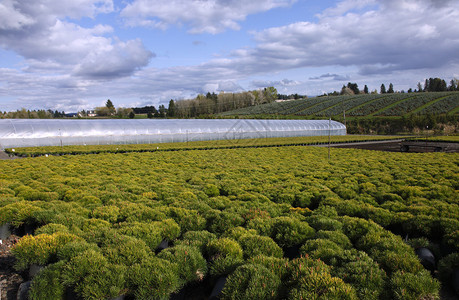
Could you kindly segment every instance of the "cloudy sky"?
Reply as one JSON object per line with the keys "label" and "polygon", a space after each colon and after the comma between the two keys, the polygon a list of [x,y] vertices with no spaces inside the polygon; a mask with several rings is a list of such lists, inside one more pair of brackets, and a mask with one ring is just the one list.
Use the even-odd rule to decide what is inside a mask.
{"label": "cloudy sky", "polygon": [[110,98],[116,107],[126,107],[165,104],[171,99],[184,99],[194,97],[199,93],[226,91],[235,92],[273,86],[282,94],[298,93],[312,96],[339,89],[348,82],[356,82],[362,90],[365,84],[372,90],[393,82],[395,90],[405,90],[430,77],[439,77],[448,80],[459,76],[459,0],[218,0],[0,0],[0,110],[33,109],[55,109],[73,112],[102,105]]}

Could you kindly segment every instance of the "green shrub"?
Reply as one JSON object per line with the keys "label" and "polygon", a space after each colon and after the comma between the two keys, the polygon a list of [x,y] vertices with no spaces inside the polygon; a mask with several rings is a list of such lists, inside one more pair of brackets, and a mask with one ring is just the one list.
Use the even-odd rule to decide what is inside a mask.
{"label": "green shrub", "polygon": [[110,205],[106,206],[100,206],[95,208],[92,212],[92,217],[105,220],[109,222],[114,223],[118,221],[119,213],[120,209],[116,206]]}
{"label": "green shrub", "polygon": [[300,254],[304,256],[308,255],[315,259],[319,259],[330,265],[335,264],[335,257],[341,255],[344,251],[342,248],[332,241],[323,239],[316,239],[312,240],[308,240],[300,249]]}
{"label": "green shrub", "polygon": [[69,233],[69,230],[65,225],[59,224],[50,223],[36,229],[34,233],[36,235],[42,234],[46,234],[50,235],[57,232],[68,233]]}
{"label": "green shrub", "polygon": [[238,267],[228,278],[222,292],[222,299],[278,299],[278,290],[281,284],[281,279],[262,265],[246,264]]}
{"label": "green shrub", "polygon": [[123,220],[127,222],[144,222],[159,221],[163,220],[167,218],[166,214],[162,211],[158,209],[152,208],[140,203],[123,203],[120,208],[119,217]]}
{"label": "green shrub", "polygon": [[230,257],[240,259],[242,259],[243,255],[243,251],[240,245],[234,240],[227,238],[219,238],[221,239],[212,240],[208,243],[206,247],[206,251],[209,257],[213,259],[220,257]]}
{"label": "green shrub", "polygon": [[234,272],[235,269],[241,265],[245,263],[244,262],[242,258],[238,257],[226,256],[228,257],[219,256],[210,261],[209,274],[213,277],[218,277],[230,274],[230,273]]}
{"label": "green shrub", "polygon": [[153,254],[148,247],[145,242],[139,239],[132,237],[120,234],[115,234],[115,236],[110,237],[106,239],[102,244],[101,249],[104,255],[110,263],[117,264],[123,264],[129,266],[135,263],[139,262],[148,256]]}
{"label": "green shrub", "polygon": [[335,258],[335,263],[331,271],[332,275],[340,278],[347,283],[351,284],[354,288],[359,299],[379,299],[383,292],[385,285],[386,276],[384,271],[379,268],[379,265],[364,252],[353,249],[354,250],[345,250],[340,256]]}
{"label": "green shrub", "polygon": [[101,250],[96,244],[92,244],[85,241],[86,240],[80,239],[82,240],[78,240],[72,241],[66,244],[57,251],[57,256],[59,260],[69,260],[83,252],[88,250],[92,250],[98,252],[102,251]]}
{"label": "green shrub", "polygon": [[128,269],[126,266],[118,265],[109,263],[107,259],[99,252],[89,249],[72,258],[65,265],[62,270],[62,281],[64,285],[73,288],[78,295],[84,299],[108,299],[116,297],[126,292],[127,290],[126,273]]}
{"label": "green shrub", "polygon": [[223,211],[210,221],[208,227],[210,232],[220,234],[234,227],[241,226],[244,222],[244,220],[242,216],[233,212]]}
{"label": "green shrub", "polygon": [[271,237],[276,241],[279,246],[284,247],[288,247],[301,244],[314,235],[314,230],[307,222],[303,222],[293,218],[287,217],[278,217],[273,220],[273,231]]}
{"label": "green shrub", "polygon": [[439,299],[440,283],[436,279],[432,278],[427,270],[422,270],[417,273],[409,273],[401,271],[398,271],[393,274],[390,280],[390,288],[392,292],[392,299],[402,300],[421,299]]}
{"label": "green shrub", "polygon": [[34,223],[35,219],[34,218],[34,214],[42,210],[41,208],[27,201],[20,201],[18,202],[12,203],[5,206],[0,209],[0,224],[10,223],[13,227],[18,227],[25,223],[29,224]]}
{"label": "green shrub", "polygon": [[58,232],[51,235],[45,234],[34,236],[27,235],[23,237],[16,243],[12,249],[12,252],[16,259],[15,269],[24,270],[32,264],[44,265],[56,258],[58,250],[68,243],[80,239],[80,238],[72,234]]}
{"label": "green shrub", "polygon": [[339,231],[327,231],[321,230],[316,233],[316,238],[321,239],[329,240],[335,243],[344,249],[351,249],[353,246],[351,242],[347,236],[343,233]]}
{"label": "green shrub", "polygon": [[257,218],[252,219],[248,222],[246,227],[249,229],[253,229],[256,230],[259,235],[268,236],[272,236],[273,227],[273,223],[272,219],[268,218],[261,218],[257,217]]}
{"label": "green shrub", "polygon": [[332,218],[319,215],[313,215],[309,217],[308,216],[307,221],[311,227],[312,227],[316,230],[341,231],[342,227],[342,223],[337,220],[333,219]]}
{"label": "green shrub", "polygon": [[55,299],[63,299],[64,297],[65,287],[62,282],[61,275],[62,269],[65,263],[63,262],[59,262],[48,266],[41,270],[33,279],[29,293],[29,298],[32,300]]}
{"label": "green shrub", "polygon": [[238,227],[234,227],[225,232],[222,236],[222,237],[226,237],[239,241],[240,238],[245,235],[255,235],[257,234],[256,230],[252,229],[247,229],[243,227],[239,226]]}
{"label": "green shrub", "polygon": [[135,264],[128,269],[128,273],[129,285],[136,299],[147,299],[156,300],[169,299],[170,294],[178,290],[180,286],[179,281],[178,270],[179,266],[166,260],[152,256],[145,259],[139,263]]}
{"label": "green shrub", "polygon": [[203,230],[204,231],[189,231],[184,234],[182,240],[176,240],[175,243],[177,245],[181,245],[194,246],[198,248],[201,252],[205,252],[206,247],[209,242],[217,238],[216,235],[207,231]]}
{"label": "green shrub", "polygon": [[241,236],[238,240],[242,247],[245,258],[253,257],[259,255],[271,256],[280,258],[283,257],[283,251],[270,237],[255,235],[246,234],[246,235]]}
{"label": "green shrub", "polygon": [[247,263],[256,264],[262,265],[275,274],[282,280],[283,280],[289,275],[289,271],[288,268],[289,262],[288,258],[279,258],[271,256],[258,255],[250,258],[247,261]]}
{"label": "green shrub", "polygon": [[289,272],[290,276],[287,285],[288,299],[357,299],[354,288],[342,281],[342,279],[331,276],[329,267],[319,260],[314,260],[307,257],[303,257],[298,259],[294,259],[289,265]]}
{"label": "green shrub", "polygon": [[97,231],[102,230],[106,230],[110,228],[112,224],[105,220],[90,218],[92,219],[88,219],[84,220],[82,227],[83,232]]}
{"label": "green shrub", "polygon": [[181,228],[182,232],[203,230],[206,225],[206,219],[200,215],[198,211],[192,210],[176,207],[171,207],[169,210],[169,215]]}
{"label": "green shrub", "polygon": [[178,274],[183,285],[184,284],[193,281],[202,280],[206,274],[207,270],[207,263],[202,254],[197,247],[181,245],[178,245],[164,250],[159,253],[158,257],[167,260],[180,266],[178,269]]}
{"label": "green shrub", "polygon": [[134,237],[140,239],[145,242],[148,247],[154,252],[163,239],[161,227],[151,223],[129,222],[119,223],[119,228],[117,231],[122,234]]}

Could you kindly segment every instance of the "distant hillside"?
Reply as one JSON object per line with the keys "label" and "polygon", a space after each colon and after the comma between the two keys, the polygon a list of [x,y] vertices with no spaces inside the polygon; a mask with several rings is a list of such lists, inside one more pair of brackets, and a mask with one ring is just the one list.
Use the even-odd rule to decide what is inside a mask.
{"label": "distant hillside", "polygon": [[404,93],[382,94],[349,95],[337,96],[328,96],[264,104],[225,112],[218,115],[225,117],[231,117],[238,116],[243,117],[270,116],[275,117],[276,115],[289,116],[297,118],[318,118],[339,117],[343,115],[344,110],[347,117],[406,117],[413,114],[419,115],[438,114],[454,115],[459,114],[459,92],[427,92],[423,93]]}

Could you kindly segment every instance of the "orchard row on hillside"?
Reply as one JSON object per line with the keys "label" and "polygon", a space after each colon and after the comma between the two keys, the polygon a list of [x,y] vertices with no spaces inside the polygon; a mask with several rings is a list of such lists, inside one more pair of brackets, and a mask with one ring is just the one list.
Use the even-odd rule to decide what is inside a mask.
{"label": "orchard row on hillside", "polygon": [[[327,158],[327,149],[306,147],[284,147],[280,148],[258,148],[70,156],[30,158],[0,162],[0,224],[9,224],[17,233],[34,229],[33,234],[22,237],[14,248],[18,270],[26,270],[33,264],[47,266],[32,280],[30,299],[62,299],[66,290],[72,290],[84,299],[107,299],[122,295],[139,299],[168,299],[171,294],[190,287],[209,292],[204,286],[211,286],[221,278],[227,277],[222,293],[222,299],[438,299],[440,284],[449,284],[455,268],[459,268],[459,157],[455,154],[434,153],[424,154],[387,153],[333,148],[330,162]],[[414,252],[421,247],[429,249],[436,257],[431,270],[438,269],[438,278],[434,278],[423,266]]]}
{"label": "orchard row on hillside", "polygon": [[355,117],[362,116],[405,116],[409,114],[425,114],[429,113],[440,114],[455,114],[459,113],[459,92],[433,92],[429,93],[410,93],[378,94],[348,95],[319,97],[281,102],[274,102],[221,113],[222,116],[247,115],[294,115],[312,117],[323,117],[343,115],[344,110],[347,116]]}

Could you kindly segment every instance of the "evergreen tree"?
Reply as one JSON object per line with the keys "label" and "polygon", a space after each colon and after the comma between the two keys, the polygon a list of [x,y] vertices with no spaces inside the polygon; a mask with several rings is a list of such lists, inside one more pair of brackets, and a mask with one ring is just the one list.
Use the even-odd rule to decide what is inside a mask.
{"label": "evergreen tree", "polygon": [[132,119],[136,118],[135,117],[135,114],[132,110],[129,114],[129,118]]}
{"label": "evergreen tree", "polygon": [[382,84],[380,88],[380,94],[385,94],[386,92],[386,88],[384,84]]}
{"label": "evergreen tree", "polygon": [[370,93],[369,92],[367,85],[365,85],[364,88],[364,93],[366,94]]}
{"label": "evergreen tree", "polygon": [[387,92],[388,93],[394,93],[393,84],[391,83],[389,84],[389,88]]}
{"label": "evergreen tree", "polygon": [[171,99],[169,103],[168,110],[167,108],[167,113],[169,117],[175,117],[176,113],[175,108],[175,104],[173,100]]}

